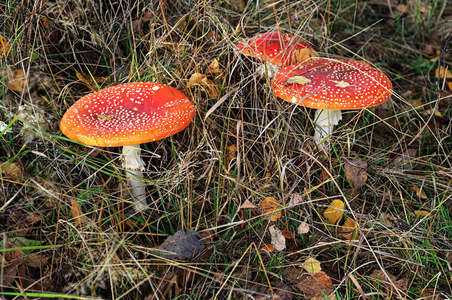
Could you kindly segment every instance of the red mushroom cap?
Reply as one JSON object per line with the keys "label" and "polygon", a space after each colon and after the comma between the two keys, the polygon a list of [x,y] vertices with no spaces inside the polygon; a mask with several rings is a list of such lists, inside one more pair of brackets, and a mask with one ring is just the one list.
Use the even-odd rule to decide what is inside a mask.
{"label": "red mushroom cap", "polygon": [[88,145],[99,146],[121,146],[139,144],[157,140],[170,136],[184,129],[191,121],[194,116],[195,109],[191,101],[181,92],[171,87],[162,84],[150,82],[135,82],[110,87],[84,96],[71,106],[64,115],[60,123],[61,130],[68,138]]}
{"label": "red mushroom cap", "polygon": [[359,109],[374,106],[382,103],[390,98],[392,91],[392,84],[386,75],[371,66],[352,60],[323,58],[306,61],[302,63],[284,68],[278,71],[275,76],[273,86],[273,90],[277,96],[287,101],[311,108],[335,110],[352,109]]}
{"label": "red mushroom cap", "polygon": [[246,55],[264,60],[280,67],[283,67],[298,63],[306,59],[306,56],[310,57],[312,47],[307,43],[298,38],[288,34],[280,34],[277,32],[269,33],[259,34],[249,39],[240,42],[235,46],[235,50],[245,55]]}

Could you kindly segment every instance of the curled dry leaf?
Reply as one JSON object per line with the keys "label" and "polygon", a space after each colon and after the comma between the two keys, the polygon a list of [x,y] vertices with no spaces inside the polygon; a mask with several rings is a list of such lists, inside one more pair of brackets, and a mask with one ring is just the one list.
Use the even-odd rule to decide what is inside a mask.
{"label": "curled dry leaf", "polygon": [[324,213],[324,217],[332,224],[335,224],[343,215],[345,207],[345,205],[343,201],[336,199],[338,200],[333,200],[329,206]]}
{"label": "curled dry leaf", "polygon": [[354,191],[360,190],[364,185],[367,180],[368,176],[366,169],[367,169],[367,163],[359,159],[352,159],[354,160],[349,160],[345,162],[345,168],[346,176]]}
{"label": "curled dry leaf", "polygon": [[287,239],[292,239],[294,238],[294,234],[292,232],[285,230],[281,230],[282,235]]}
{"label": "curled dry leaf", "polygon": [[79,227],[86,223],[86,219],[84,214],[81,209],[77,201],[73,199],[71,199],[71,210],[74,221],[76,226]]}
{"label": "curled dry leaf", "polygon": [[285,249],[286,247],[286,240],[284,236],[281,231],[273,225],[269,227],[269,231],[271,235],[271,243],[276,251],[281,251]]}
{"label": "curled dry leaf", "polygon": [[22,92],[26,83],[28,82],[28,78],[26,77],[21,69],[13,69],[10,67],[5,67],[0,70],[1,77],[5,79],[7,87],[10,89],[17,92]]}
{"label": "curled dry leaf", "polygon": [[357,230],[359,226],[353,219],[349,218],[347,218],[347,219],[342,226],[342,229],[341,229],[343,233],[340,234],[341,237],[348,240],[355,240],[359,238],[359,234]]}
{"label": "curled dry leaf", "polygon": [[200,85],[210,98],[215,98],[219,97],[220,93],[220,89],[216,86],[214,82],[207,78],[207,76],[200,73],[196,73],[192,74],[186,86],[189,89],[197,85]]}
{"label": "curled dry leaf", "polygon": [[22,182],[23,177],[24,169],[19,162],[13,162],[11,163],[5,162],[1,163],[0,164],[0,169],[2,174],[11,180],[19,182]]}
{"label": "curled dry leaf", "polygon": [[227,157],[229,162],[233,160],[236,156],[237,158],[237,145],[235,144],[231,144],[233,145],[227,146],[226,151],[227,149]]}
{"label": "curled dry leaf", "polygon": [[297,231],[297,233],[301,235],[301,234],[305,234],[309,232],[309,228],[310,229],[308,224],[304,222],[303,222],[298,226]]}
{"label": "curled dry leaf", "polygon": [[302,277],[300,282],[295,285],[298,288],[310,299],[314,299],[318,300],[323,299],[335,299],[329,296],[334,292],[334,287],[332,283],[331,278],[322,271],[319,272],[311,275],[307,274]]}
{"label": "curled dry leaf", "polygon": [[275,250],[273,245],[272,244],[268,244],[264,246],[260,249],[263,251],[266,251],[271,252]]}
{"label": "curled dry leaf", "polygon": [[206,70],[207,73],[211,73],[216,74],[221,73],[223,71],[220,67],[220,65],[217,58],[215,58],[209,65]]}
{"label": "curled dry leaf", "polygon": [[2,35],[0,35],[0,59],[4,59],[8,54],[10,49],[10,46],[8,42],[4,36]]}
{"label": "curled dry leaf", "polygon": [[315,274],[321,271],[321,265],[320,261],[319,261],[314,258],[310,257],[311,258],[306,259],[306,261],[301,264],[301,268],[302,267],[311,274]]}
{"label": "curled dry leaf", "polygon": [[264,217],[270,215],[271,213],[270,221],[277,221],[282,215],[281,207],[282,209],[282,207],[278,200],[273,197],[267,197],[259,204],[259,208]]}

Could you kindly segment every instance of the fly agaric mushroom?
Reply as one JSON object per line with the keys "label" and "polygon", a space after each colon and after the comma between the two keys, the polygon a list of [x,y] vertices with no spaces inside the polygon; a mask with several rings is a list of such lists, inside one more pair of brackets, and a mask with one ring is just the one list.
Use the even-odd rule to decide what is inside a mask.
{"label": "fly agaric mushroom", "polygon": [[[330,135],[334,128],[342,118],[341,110],[368,108],[382,103],[390,98],[392,91],[392,84],[386,75],[371,66],[352,60],[323,58],[307,61],[281,69],[275,76],[273,86],[274,93],[281,98],[292,103],[311,108],[316,108],[315,120],[316,128],[314,137],[317,144]],[[328,150],[328,146],[324,145],[323,149]]]}
{"label": "fly agaric mushroom", "polygon": [[[260,34],[246,40],[240,42],[235,46],[235,50],[242,54],[260,59],[267,63],[267,68],[269,72],[268,76],[272,78],[275,73],[281,68],[298,63],[302,62],[311,57],[318,57],[317,53],[309,44],[294,36],[287,34],[281,34],[277,32]],[[262,72],[261,68],[258,72]]]}
{"label": "fly agaric mushroom", "polygon": [[127,177],[129,187],[134,203],[134,207],[138,212],[147,208],[145,188],[140,178],[143,178],[144,163],[140,156],[141,152],[140,144],[162,139],[172,135],[182,130],[190,123],[194,116],[194,105],[183,93],[171,87],[162,84],[150,82],[135,82],[110,87],[90,94],[83,97],[73,104],[64,115],[60,123],[61,130],[68,138],[88,145],[109,147],[118,146],[123,146],[123,167],[130,171]]}

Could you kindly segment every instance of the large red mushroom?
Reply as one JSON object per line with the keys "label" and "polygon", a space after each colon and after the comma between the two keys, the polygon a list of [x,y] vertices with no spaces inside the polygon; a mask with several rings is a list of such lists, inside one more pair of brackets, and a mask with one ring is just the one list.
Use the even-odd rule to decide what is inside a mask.
{"label": "large red mushroom", "polygon": [[135,82],[110,87],[84,96],[72,105],[64,115],[60,123],[60,127],[63,133],[69,138],[87,145],[108,147],[123,146],[123,167],[129,171],[127,177],[128,183],[134,202],[134,207],[138,212],[147,208],[145,188],[142,181],[145,166],[141,156],[140,144],[159,140],[170,136],[184,129],[193,120],[195,109],[191,101],[182,93],[174,88],[162,84],[150,82]]}
{"label": "large red mushroom", "polygon": [[267,63],[266,66],[270,78],[281,68],[301,62],[311,57],[318,57],[318,55],[310,45],[299,38],[289,34],[281,34],[278,32],[269,33],[259,34],[240,42],[235,46],[235,50],[240,53],[252,57],[257,58]]}
{"label": "large red mushroom", "polygon": [[[317,109],[315,116],[315,139],[318,144],[331,135],[334,128],[342,118],[341,110],[368,108],[382,103],[390,98],[392,91],[392,85],[387,76],[380,71],[366,64],[354,60],[321,58],[310,60],[291,66],[282,69],[276,73],[273,84],[274,93],[279,97],[294,104]],[[329,150],[326,144],[323,149]]]}

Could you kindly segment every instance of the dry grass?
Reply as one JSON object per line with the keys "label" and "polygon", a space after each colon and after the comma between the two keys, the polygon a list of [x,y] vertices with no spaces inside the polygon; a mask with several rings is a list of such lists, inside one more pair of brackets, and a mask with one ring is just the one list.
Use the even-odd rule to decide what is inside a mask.
{"label": "dry grass", "polygon": [[[451,296],[452,246],[451,225],[452,131],[450,92],[433,73],[437,65],[452,66],[449,39],[451,10],[440,1],[407,1],[416,3],[404,15],[380,1],[298,1],[266,7],[264,3],[229,1],[157,1],[141,2],[77,1],[7,1],[1,5],[0,27],[11,47],[9,54],[1,60],[3,68],[21,69],[29,80],[21,93],[7,88],[8,77],[2,80],[1,118],[7,123],[13,120],[12,131],[1,136],[1,161],[18,162],[24,167],[23,178],[12,178],[3,171],[0,193],[0,228],[4,240],[9,239],[24,249],[25,258],[39,255],[38,266],[27,262],[22,276],[6,286],[4,281],[0,294],[11,298],[40,293],[42,298],[65,294],[72,297],[118,299],[242,299],[272,294],[264,288],[281,280],[291,286],[293,299],[305,299],[302,293],[283,271],[312,257],[318,259],[335,286],[337,299],[389,299],[389,293],[394,298],[416,299],[426,290]],[[235,54],[232,46],[242,37],[275,30],[279,27],[310,42],[326,57],[342,56],[369,61],[382,69],[392,80],[395,92],[391,100],[376,109],[348,112],[336,130],[328,156],[319,153],[310,138],[313,134],[313,111],[286,103],[272,95],[269,78],[256,76],[257,61]],[[59,130],[58,123],[66,109],[82,96],[93,90],[129,81],[154,81],[170,85],[184,92],[196,106],[195,119],[189,127],[171,138],[144,145],[148,191],[153,200],[148,214],[136,214],[130,210],[117,148],[86,147],[65,138]],[[202,232],[207,247],[196,259],[180,261],[160,258],[149,251],[177,230],[193,229]],[[360,239],[351,244],[339,236],[342,227],[329,225],[322,213],[333,198],[346,202],[345,216],[359,222]],[[275,197],[286,207],[294,193],[303,195],[303,205],[284,209],[282,218],[272,224],[255,210],[239,211],[240,205],[247,200],[257,205],[267,196]],[[360,191],[354,193],[346,178],[345,163],[352,158],[367,162],[368,181]],[[270,241],[268,227],[273,224],[296,235],[283,252],[258,251]],[[205,73],[221,93],[211,98],[202,87],[185,88],[194,72]],[[406,282],[384,285],[370,278],[374,270],[383,270]],[[209,75],[206,68],[216,58],[223,72]],[[303,235],[296,234],[296,227],[303,221],[310,225],[310,233]],[[228,156],[228,148],[231,144],[237,147],[235,155]],[[424,217],[416,215],[416,210],[429,212]]]}

